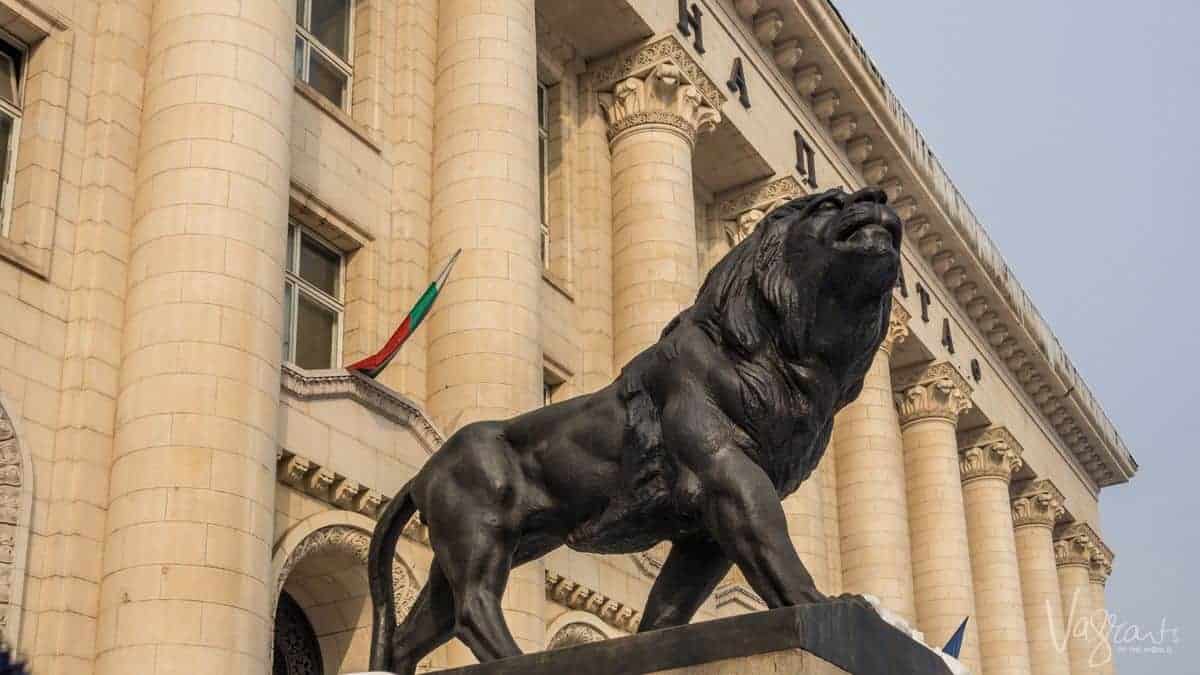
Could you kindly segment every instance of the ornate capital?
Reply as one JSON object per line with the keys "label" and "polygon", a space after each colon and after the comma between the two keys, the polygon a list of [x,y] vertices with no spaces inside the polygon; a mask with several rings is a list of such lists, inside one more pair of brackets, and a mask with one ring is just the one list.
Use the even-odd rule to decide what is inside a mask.
{"label": "ornate capital", "polygon": [[1021,456],[1023,448],[1004,427],[994,427],[983,430],[968,432],[960,436],[960,470],[964,483],[983,478],[996,478],[1006,482],[1024,465]]}
{"label": "ornate capital", "polygon": [[1101,571],[1106,563],[1111,568],[1112,553],[1088,523],[1077,522],[1059,526],[1055,531],[1054,544],[1057,564],[1061,567],[1071,565],[1089,568],[1089,575],[1093,574],[1092,569],[1094,558],[1101,558]]}
{"label": "ornate capital", "polygon": [[908,322],[912,318],[909,312],[897,302],[893,301],[887,329],[884,339],[880,346],[880,350],[889,355],[895,344],[905,339],[909,334]]}
{"label": "ornate capital", "polygon": [[681,68],[670,62],[658,63],[645,77],[629,77],[616,83],[611,93],[600,93],[599,99],[608,119],[610,140],[614,140],[624,131],[645,124],[661,124],[677,129],[693,144],[697,134],[712,130],[720,120],[720,113],[712,107],[708,106],[698,87],[687,81]]}
{"label": "ornate capital", "polygon": [[1031,482],[1019,488],[1012,499],[1013,519],[1014,527],[1037,526],[1051,528],[1065,515],[1064,498],[1060,491],[1048,480],[1040,480]]}
{"label": "ornate capital", "polygon": [[970,397],[973,389],[951,364],[946,361],[902,370],[894,376],[895,401],[902,426],[921,419],[940,418],[956,423],[959,415],[971,407]]}
{"label": "ornate capital", "polygon": [[807,193],[795,178],[788,176],[761,184],[749,190],[732,191],[724,196],[719,197],[714,210],[720,220],[724,221],[725,234],[731,246],[737,245],[751,233],[759,221],[776,208],[794,198]]}
{"label": "ornate capital", "polygon": [[1098,551],[1092,557],[1089,568],[1089,580],[1093,583],[1097,583],[1101,585],[1105,585],[1113,569],[1112,560],[1105,554]]}
{"label": "ornate capital", "polygon": [[696,134],[713,128],[720,120],[719,109],[727,98],[673,35],[667,35],[621,53],[594,66],[584,75],[584,86],[600,93],[600,102],[609,121],[609,138],[613,139],[624,130],[645,123],[659,123],[674,127],[694,141]]}

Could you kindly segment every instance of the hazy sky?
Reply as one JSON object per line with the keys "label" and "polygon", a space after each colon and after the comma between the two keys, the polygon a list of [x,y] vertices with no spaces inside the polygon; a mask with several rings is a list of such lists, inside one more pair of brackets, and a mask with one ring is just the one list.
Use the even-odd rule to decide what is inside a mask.
{"label": "hazy sky", "polygon": [[[981,0],[834,0],[924,134],[1118,428],[1142,468],[1130,484],[1102,491],[1102,534],[1117,556],[1107,602],[1119,621],[1157,633],[1164,621],[1179,634],[1173,655],[1117,653],[1117,669],[1123,675],[1194,675],[1199,672],[1200,538],[1200,395],[1198,282],[1200,278],[1200,215],[1189,200],[1200,195],[1200,3],[1187,1]],[[1129,646],[1150,646],[1147,639]]]}

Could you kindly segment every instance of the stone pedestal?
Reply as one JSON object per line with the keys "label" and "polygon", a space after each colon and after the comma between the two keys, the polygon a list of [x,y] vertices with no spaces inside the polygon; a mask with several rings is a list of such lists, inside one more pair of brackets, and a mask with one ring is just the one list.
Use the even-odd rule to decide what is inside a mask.
{"label": "stone pedestal", "polygon": [[770,673],[838,674],[947,675],[963,671],[960,665],[916,641],[883,620],[874,610],[845,600],[823,604],[766,611],[526,655],[485,664],[443,671],[457,675],[596,675],[656,673],[720,675]]}

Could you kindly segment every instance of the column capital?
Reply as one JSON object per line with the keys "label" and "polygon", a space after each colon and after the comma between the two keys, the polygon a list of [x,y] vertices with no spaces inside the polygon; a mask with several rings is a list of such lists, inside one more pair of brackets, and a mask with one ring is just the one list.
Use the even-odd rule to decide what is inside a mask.
{"label": "column capital", "polygon": [[1023,465],[1022,455],[1023,448],[1005,427],[992,427],[965,432],[959,436],[960,469],[963,483],[982,478],[995,478],[1007,482]]}
{"label": "column capital", "polygon": [[894,399],[902,426],[915,421],[932,418],[941,418],[956,424],[959,415],[971,408],[970,396],[973,390],[953,365],[947,362],[938,362],[901,370],[893,375]]}
{"label": "column capital", "polygon": [[731,246],[736,245],[746,238],[763,218],[777,207],[807,192],[793,176],[787,176],[761,184],[748,190],[739,190],[719,196],[714,209],[718,219],[725,223],[725,233]]}
{"label": "column capital", "polygon": [[1088,567],[1089,575],[1100,574],[1092,571],[1093,561],[1098,559],[1097,565],[1101,571],[1106,568],[1111,569],[1112,552],[1088,523],[1084,521],[1060,525],[1054,532],[1054,541],[1056,559],[1059,566],[1074,565]]}
{"label": "column capital", "polygon": [[910,334],[908,323],[911,318],[911,314],[906,309],[893,299],[890,316],[884,338],[879,348],[883,352],[890,355],[894,345],[903,340]]}
{"label": "column capital", "polygon": [[1106,584],[1108,579],[1112,572],[1113,566],[1111,558],[1097,549],[1091,560],[1089,567],[1089,578],[1090,582],[1099,584],[1102,586]]}
{"label": "column capital", "polygon": [[727,98],[673,35],[667,35],[635,47],[599,63],[585,74],[586,85],[599,93],[599,100],[609,124],[609,139],[614,140],[624,131],[642,124],[661,124],[677,130],[693,142],[697,134],[713,129],[720,120],[719,109]]}
{"label": "column capital", "polygon": [[1029,526],[1037,526],[1052,528],[1065,514],[1065,498],[1050,480],[1035,480],[1018,487],[1012,499],[1013,518],[1014,528]]}

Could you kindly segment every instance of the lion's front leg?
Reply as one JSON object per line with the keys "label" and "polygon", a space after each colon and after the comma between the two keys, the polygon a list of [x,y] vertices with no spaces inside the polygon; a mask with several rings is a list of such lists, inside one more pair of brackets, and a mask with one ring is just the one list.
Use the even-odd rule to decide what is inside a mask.
{"label": "lion's front leg", "polygon": [[709,467],[701,478],[706,496],[704,514],[706,527],[730,560],[737,564],[752,587],[770,608],[799,605],[827,600],[816,588],[813,579],[798,556],[789,538],[785,515],[774,487],[762,469],[740,452],[717,453],[716,466]]}
{"label": "lion's front leg", "polygon": [[690,622],[695,613],[729,571],[731,563],[718,544],[706,538],[675,542],[650,592],[638,631],[642,632],[681,625]]}

